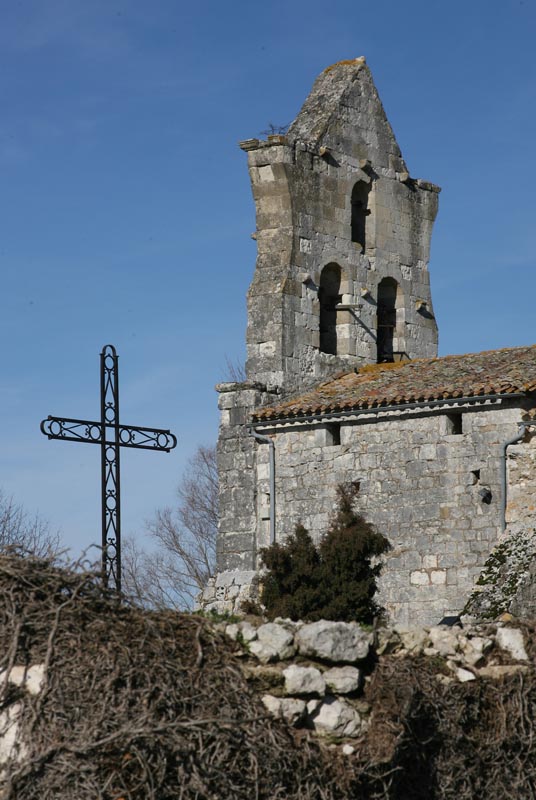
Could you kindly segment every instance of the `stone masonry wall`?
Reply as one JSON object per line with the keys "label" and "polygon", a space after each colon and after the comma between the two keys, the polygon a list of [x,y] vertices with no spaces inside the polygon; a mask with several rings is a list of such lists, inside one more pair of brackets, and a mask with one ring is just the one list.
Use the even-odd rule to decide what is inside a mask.
{"label": "stone masonry wall", "polygon": [[[386,559],[380,586],[380,599],[391,617],[401,624],[434,624],[446,615],[454,615],[460,612],[487,557],[497,541],[501,528],[501,493],[500,472],[502,444],[516,432],[521,413],[519,408],[495,405],[464,409],[462,434],[450,433],[451,421],[446,413],[406,413],[397,419],[381,416],[375,421],[341,422],[340,444],[329,445],[330,429],[322,425],[278,429],[275,435],[276,453],[276,497],[277,539],[283,540],[300,520],[316,540],[326,531],[336,504],[336,488],[339,483],[360,481],[357,509],[388,538],[393,548]],[[259,445],[257,480],[260,491],[266,491],[268,446]],[[267,523],[261,517],[257,525],[258,546],[267,545]]]}
{"label": "stone masonry wall", "polygon": [[[273,135],[266,142],[253,139],[240,143],[246,152],[257,216],[257,260],[255,274],[248,294],[247,369],[248,379],[290,390],[332,373],[367,362],[377,362],[377,287],[384,277],[395,279],[399,287],[393,349],[406,352],[410,358],[434,356],[437,352],[437,328],[433,313],[428,270],[431,232],[438,205],[438,186],[410,177],[368,69],[362,60],[336,65],[322,73],[287,136]],[[347,307],[336,312],[337,355],[320,352],[320,316],[319,287],[323,267],[335,263],[341,268],[341,304]],[[365,246],[352,240],[352,192],[357,183],[363,185],[368,193]]]}
{"label": "stone masonry wall", "polygon": [[[219,572],[231,570],[250,571],[255,569],[258,546],[256,537],[257,527],[257,501],[259,490],[256,474],[257,443],[251,434],[247,423],[253,409],[270,397],[259,385],[248,383],[222,383],[215,388],[219,391],[220,426],[217,450],[217,459],[219,482],[219,534],[217,542],[217,563]],[[245,581],[239,576],[231,576],[222,585],[242,585]]]}
{"label": "stone masonry wall", "polygon": [[519,617],[535,617],[536,611],[536,420],[526,432],[522,443],[509,446],[507,453],[507,468],[508,486],[506,515],[507,527],[489,556],[465,608],[465,613],[476,619],[495,619],[503,612],[510,612]]}
{"label": "stone masonry wall", "polygon": [[507,457],[508,481],[510,487],[508,495],[508,503],[506,511],[506,519],[508,523],[526,527],[536,527],[536,420],[534,426],[529,428],[525,434],[524,440],[520,443],[509,447]]}

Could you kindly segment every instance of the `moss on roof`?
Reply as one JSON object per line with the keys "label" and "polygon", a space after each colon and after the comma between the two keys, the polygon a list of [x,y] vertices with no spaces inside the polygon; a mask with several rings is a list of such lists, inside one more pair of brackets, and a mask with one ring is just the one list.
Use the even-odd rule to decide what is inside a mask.
{"label": "moss on roof", "polygon": [[315,414],[341,412],[380,407],[386,407],[415,402],[424,402],[487,395],[504,395],[536,391],[536,345],[524,347],[507,348],[476,353],[402,362],[392,365],[366,365],[355,372],[345,373],[276,405],[258,409],[253,417],[253,421],[264,421]]}

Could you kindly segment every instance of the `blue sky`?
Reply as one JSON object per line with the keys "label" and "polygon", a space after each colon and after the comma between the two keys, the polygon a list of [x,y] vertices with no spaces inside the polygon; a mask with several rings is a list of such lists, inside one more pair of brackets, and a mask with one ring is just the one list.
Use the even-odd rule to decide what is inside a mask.
{"label": "blue sky", "polygon": [[120,356],[122,419],[129,424],[169,427],[179,436],[179,448],[171,455],[127,451],[122,459],[123,532],[140,534],[155,508],[171,503],[185,462],[199,444],[215,441],[218,420],[214,384],[225,376],[225,359],[244,358],[245,295],[255,264],[254,217],[245,157],[236,142],[294,119],[318,72],[334,61],[365,55],[412,176],[441,184],[440,209],[433,236],[430,272],[442,354],[535,343],[536,251],[532,237],[536,218],[536,60],[535,56],[536,6],[531,0],[367,0],[273,0],[269,3],[159,0],[0,0],[0,233],[2,369],[0,373],[0,486],[31,512],[39,511],[76,551],[99,539],[99,449],[49,441],[39,433],[39,421],[48,414],[94,418],[98,415],[98,354],[105,343],[114,343]]}

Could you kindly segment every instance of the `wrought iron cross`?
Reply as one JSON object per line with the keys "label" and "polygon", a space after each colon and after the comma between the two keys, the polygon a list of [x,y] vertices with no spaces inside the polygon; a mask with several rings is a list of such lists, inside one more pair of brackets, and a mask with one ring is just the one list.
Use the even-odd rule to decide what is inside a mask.
{"label": "wrought iron cross", "polygon": [[104,585],[109,586],[112,582],[116,591],[121,592],[121,520],[120,497],[120,447],[126,447],[168,452],[176,446],[178,439],[168,430],[124,425],[119,422],[119,401],[118,356],[113,345],[105,345],[100,355],[100,385],[101,414],[100,421],[82,420],[49,416],[40,425],[42,433],[53,439],[97,444],[101,445],[102,544],[102,571]]}

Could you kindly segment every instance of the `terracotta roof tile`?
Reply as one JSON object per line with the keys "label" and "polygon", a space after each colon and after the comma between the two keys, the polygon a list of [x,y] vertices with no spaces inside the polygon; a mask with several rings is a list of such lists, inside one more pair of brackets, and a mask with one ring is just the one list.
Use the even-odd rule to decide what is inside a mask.
{"label": "terracotta roof tile", "polygon": [[532,392],[536,391],[536,345],[524,347],[508,348],[477,353],[416,360],[394,364],[364,366],[358,372],[344,373],[319,384],[312,389],[276,405],[258,409],[253,417],[253,421],[265,421],[325,413],[331,413],[397,405],[414,402],[425,402],[444,399]]}

